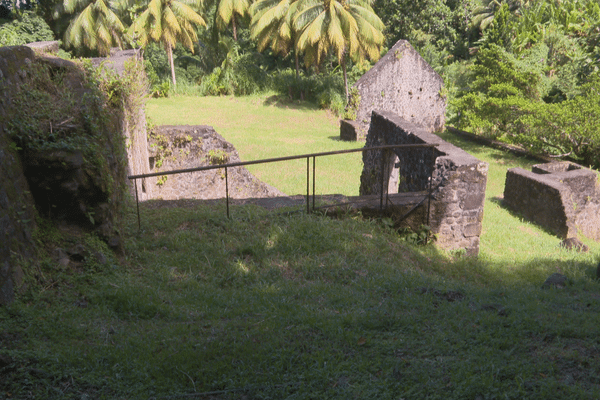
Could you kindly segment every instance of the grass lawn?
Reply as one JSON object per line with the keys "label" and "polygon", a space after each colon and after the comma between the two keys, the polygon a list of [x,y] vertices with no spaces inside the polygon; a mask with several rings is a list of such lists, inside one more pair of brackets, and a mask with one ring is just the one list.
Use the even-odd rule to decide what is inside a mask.
{"label": "grass lawn", "polygon": [[[600,399],[600,285],[594,277],[600,245],[582,238],[592,249],[586,255],[559,249],[559,239],[508,212],[500,203],[507,167],[529,165],[533,162],[444,135],[490,165],[480,258],[464,258],[438,251],[434,246],[412,247],[386,225],[350,214],[334,219],[315,215],[270,213],[252,206],[232,208],[233,219],[227,219],[222,210],[201,206],[156,208],[154,202],[141,203],[142,229],[139,233],[133,208],[127,213],[124,231],[126,255],[118,260],[94,237],[73,238],[54,227],[43,225],[38,240],[66,248],[78,242],[107,255],[107,263],[92,255],[81,264],[61,267],[48,256],[27,274],[30,288],[11,305],[0,310],[0,398],[175,399],[538,399]],[[558,271],[570,278],[565,289],[540,288],[547,276]],[[260,113],[281,112],[252,99],[235,99],[246,105],[256,104]],[[196,99],[176,98],[150,103],[165,106],[167,101],[195,104]],[[307,110],[287,110],[305,113],[330,123],[322,112]],[[245,149],[215,124],[215,128],[244,154]],[[324,136],[323,143],[341,144]]]}
{"label": "grass lawn", "polygon": [[[187,97],[183,96],[148,100],[146,111],[148,119],[154,125],[209,125],[214,127],[217,132],[236,147],[242,160],[247,161],[328,151],[342,150],[363,147],[362,143],[340,141],[338,119],[326,111],[317,109],[314,105],[304,102],[278,101],[276,96],[263,96],[241,97]],[[357,195],[359,190],[359,179],[362,168],[361,152],[344,155],[317,158],[316,194],[334,194]],[[306,161],[303,159],[278,163],[249,166],[248,169],[261,180],[276,187],[285,193],[292,195],[306,193]]]}

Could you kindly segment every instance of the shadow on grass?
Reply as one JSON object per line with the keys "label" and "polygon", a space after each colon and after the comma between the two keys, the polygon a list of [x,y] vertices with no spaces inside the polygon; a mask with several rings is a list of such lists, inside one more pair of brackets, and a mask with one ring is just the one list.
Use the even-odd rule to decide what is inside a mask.
{"label": "shadow on grass", "polygon": [[470,153],[480,153],[484,147],[488,157],[498,161],[502,164],[509,160],[508,164],[512,166],[519,166],[524,168],[528,168],[533,164],[543,163],[544,161],[531,154],[530,155],[524,154],[524,151],[515,146],[508,145],[504,148],[500,148],[501,144],[490,139],[473,135],[466,136],[448,130],[438,134],[442,139]]}
{"label": "shadow on grass", "polygon": [[315,104],[308,101],[296,100],[291,99],[287,96],[279,95],[272,95],[264,100],[263,103],[264,106],[273,106],[284,109],[290,109],[304,111],[312,111],[319,110],[319,107]]}
{"label": "shadow on grass", "polygon": [[[94,397],[147,399],[150,388],[155,398],[198,397],[201,393],[248,392],[248,398],[364,398],[364,392],[375,393],[371,398],[434,397],[427,387],[444,387],[443,398],[475,398],[490,388],[508,398],[598,398],[592,391],[598,381],[588,372],[598,370],[597,317],[600,307],[591,257],[541,257],[514,265],[447,254],[431,246],[410,246],[383,224],[348,213],[333,219],[311,216],[281,218],[256,208],[233,208],[243,218],[231,220],[212,207],[185,201],[167,201],[164,208],[145,203],[141,206],[146,228],[135,236],[134,214],[128,214],[127,250],[133,267],[115,272],[82,268],[81,273],[63,275],[60,287],[44,289],[42,301],[20,304],[11,315],[0,307],[1,340],[12,345],[6,379],[0,380],[0,393],[10,392],[14,398],[26,398],[24,388],[36,398],[54,398],[46,390],[77,395],[94,389]],[[548,275],[557,272],[568,277],[564,287],[541,288]],[[569,383],[558,387],[561,397],[540,396],[536,388],[551,383],[555,385],[567,379]],[[493,374],[518,371],[518,379],[532,383],[515,395],[515,376]],[[302,382],[285,394],[272,383]],[[337,391],[337,382],[348,380],[358,383]],[[85,339],[86,354],[73,350]],[[48,338],[52,339],[52,359],[46,354]],[[376,371],[377,380],[370,377],[358,371]],[[494,375],[477,387],[473,382]],[[118,370],[118,379],[109,378]],[[83,298],[85,306],[75,306]],[[403,387],[395,386],[401,377]],[[447,377],[447,371],[459,372]]]}

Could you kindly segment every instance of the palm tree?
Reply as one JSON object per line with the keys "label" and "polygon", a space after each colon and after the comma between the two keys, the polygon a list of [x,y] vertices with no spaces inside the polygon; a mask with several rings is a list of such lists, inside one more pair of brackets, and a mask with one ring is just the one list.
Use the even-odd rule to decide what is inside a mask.
{"label": "palm tree", "polygon": [[474,16],[471,22],[472,26],[477,27],[482,32],[489,27],[489,26],[494,20],[496,13],[504,3],[508,4],[509,10],[512,12],[516,12],[521,8],[529,6],[530,0],[482,0],[481,5],[474,10],[473,14]]}
{"label": "palm tree", "polygon": [[63,10],[70,14],[75,12],[81,10],[69,25],[65,35],[65,43],[77,48],[83,45],[91,49],[96,49],[103,56],[109,53],[111,47],[122,47],[125,28],[113,9],[112,4],[108,3],[104,0],[65,0],[62,5]]}
{"label": "palm tree", "polygon": [[346,57],[349,56],[356,61],[368,58],[375,60],[379,58],[384,39],[383,31],[384,27],[383,23],[371,8],[369,0],[299,0],[298,11],[293,21],[294,28],[300,33],[297,45],[300,50],[305,51],[305,63],[318,65],[323,58],[331,51],[335,53],[343,71],[344,82],[347,99],[349,95],[346,68]]}
{"label": "palm tree", "polygon": [[293,12],[298,0],[259,0],[251,5],[250,10],[252,17],[250,29],[251,29],[251,38],[257,41],[258,50],[262,52],[265,48],[270,47],[274,53],[286,56],[294,46],[295,52],[296,79],[299,75],[299,69],[298,52],[296,48],[296,41],[297,35],[292,26]]}
{"label": "palm tree", "polygon": [[[170,65],[173,85],[176,85],[173,57],[172,51],[177,42],[180,42],[191,51],[194,52],[194,44],[197,40],[195,25],[207,26],[204,19],[183,0],[151,0],[148,4],[146,10],[141,13],[133,22],[129,29],[130,33],[134,36],[142,47],[145,47],[149,41],[157,42],[161,42],[165,47]],[[200,6],[197,3],[191,5]]]}
{"label": "palm tree", "polygon": [[229,24],[231,21],[234,40],[237,40],[237,32],[236,15],[243,17],[248,15],[251,3],[250,0],[220,0],[217,7],[217,24],[220,30],[224,30]]}

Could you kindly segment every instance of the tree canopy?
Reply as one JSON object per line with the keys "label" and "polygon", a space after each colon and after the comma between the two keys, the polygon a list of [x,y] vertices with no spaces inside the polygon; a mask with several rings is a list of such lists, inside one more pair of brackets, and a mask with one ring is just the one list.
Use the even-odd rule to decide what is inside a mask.
{"label": "tree canopy", "polygon": [[204,19],[189,5],[185,1],[171,0],[151,0],[148,4],[146,9],[134,20],[129,30],[130,33],[135,39],[140,46],[145,47],[150,41],[162,43],[166,49],[171,69],[171,74],[173,85],[177,84],[176,83],[172,50],[176,43],[180,42],[192,52],[194,51],[194,44],[197,40],[197,36],[195,28],[195,25],[206,26]]}

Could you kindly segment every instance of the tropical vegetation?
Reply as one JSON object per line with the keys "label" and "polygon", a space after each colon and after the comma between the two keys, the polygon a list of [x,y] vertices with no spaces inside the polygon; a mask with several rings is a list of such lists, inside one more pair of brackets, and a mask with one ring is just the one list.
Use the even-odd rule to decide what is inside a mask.
{"label": "tropical vegetation", "polygon": [[61,39],[64,49],[74,56],[106,55],[112,47],[143,47],[146,66],[154,97],[173,94],[204,95],[244,95],[273,90],[292,99],[310,101],[343,117],[350,86],[398,39],[407,39],[446,81],[449,123],[467,131],[527,147],[532,151],[558,158],[570,157],[586,165],[600,166],[600,132],[598,119],[588,117],[599,114],[600,34],[600,4],[595,0],[426,0],[417,2],[404,0],[205,0],[44,0],[21,2],[3,0],[0,4],[0,45],[14,45],[38,40]]}

